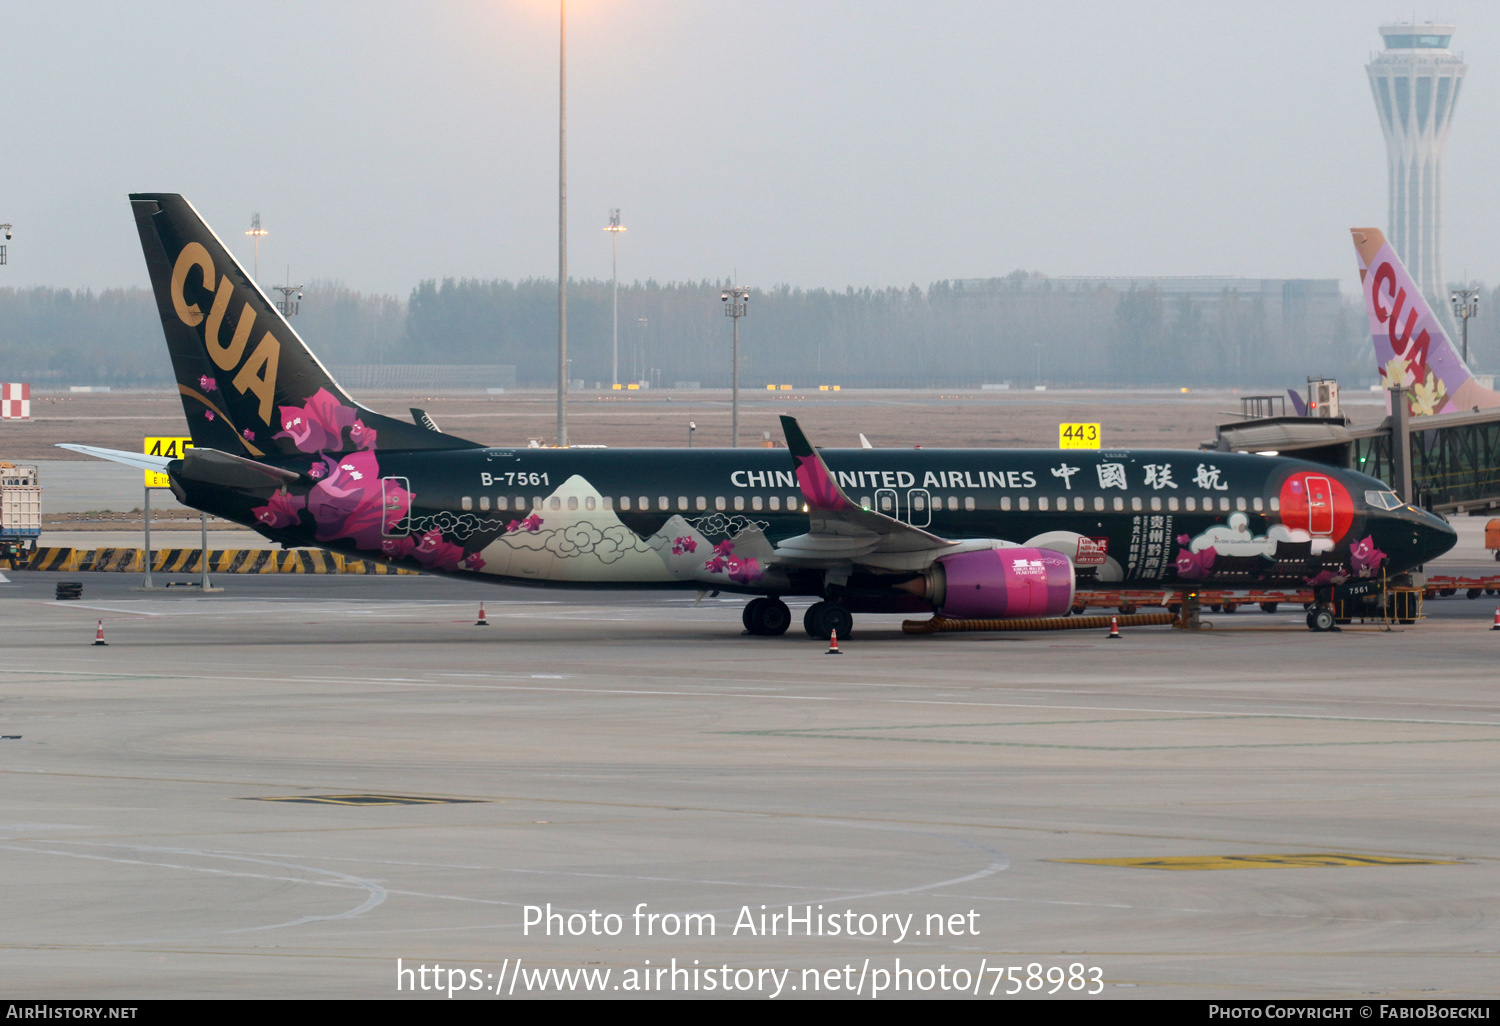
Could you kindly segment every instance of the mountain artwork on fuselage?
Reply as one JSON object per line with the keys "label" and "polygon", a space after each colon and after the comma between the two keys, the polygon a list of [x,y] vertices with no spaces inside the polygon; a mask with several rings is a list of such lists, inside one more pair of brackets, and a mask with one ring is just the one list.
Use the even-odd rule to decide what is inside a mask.
{"label": "mountain artwork on fuselage", "polygon": [[716,590],[751,595],[743,620],[751,634],[781,635],[791,623],[784,596],[815,596],[803,625],[813,637],[848,636],[853,613],[939,611],[945,616],[991,618],[1066,614],[1078,585],[1314,587],[1325,602],[1337,586],[1404,572],[1451,547],[1455,535],[1444,521],[1400,502],[1384,483],[1357,473],[1292,459],[1180,450],[815,449],[793,417],[781,417],[788,449],[545,449],[485,445],[441,432],[424,414],[416,424],[374,413],[346,394],[184,198],[173,194],[137,194],[130,198],[194,446],[179,460],[69,444],[75,451],[165,472],[182,503],[252,528],[285,546],[312,546],[437,574],[511,584]]}

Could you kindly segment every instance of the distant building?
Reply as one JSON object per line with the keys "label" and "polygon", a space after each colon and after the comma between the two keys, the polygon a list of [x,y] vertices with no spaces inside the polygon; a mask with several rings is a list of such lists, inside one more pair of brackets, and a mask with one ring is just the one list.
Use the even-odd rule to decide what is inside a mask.
{"label": "distant building", "polygon": [[1154,288],[1169,311],[1186,299],[1206,314],[1213,312],[1223,300],[1259,301],[1267,324],[1279,324],[1294,334],[1320,337],[1328,333],[1339,318],[1341,302],[1339,279],[1269,279],[1209,276],[1125,276],[1085,277],[1032,275],[992,279],[967,279],[954,282],[956,288],[973,293],[1005,289],[1072,291],[1110,290],[1121,293]]}
{"label": "distant building", "polygon": [[1384,24],[1379,30],[1386,46],[1366,67],[1388,150],[1388,238],[1436,312],[1443,317],[1449,306],[1442,262],[1442,163],[1452,117],[1467,66],[1448,46],[1456,27],[1452,24],[1412,23]]}

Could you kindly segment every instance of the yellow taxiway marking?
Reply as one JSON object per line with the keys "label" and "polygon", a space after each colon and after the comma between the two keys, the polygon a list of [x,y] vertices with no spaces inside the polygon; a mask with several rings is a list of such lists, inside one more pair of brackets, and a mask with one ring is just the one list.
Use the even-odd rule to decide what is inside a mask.
{"label": "yellow taxiway marking", "polygon": [[1056,859],[1047,861],[1083,864],[1166,870],[1199,870],[1379,866],[1406,865],[1460,865],[1457,861],[1386,856],[1368,856],[1332,853],[1309,853],[1305,854],[1266,854],[1087,859]]}
{"label": "yellow taxiway marking", "polygon": [[451,804],[474,803],[482,800],[432,797],[403,796],[368,794],[329,794],[327,795],[304,795],[257,797],[245,800],[281,802],[371,806]]}

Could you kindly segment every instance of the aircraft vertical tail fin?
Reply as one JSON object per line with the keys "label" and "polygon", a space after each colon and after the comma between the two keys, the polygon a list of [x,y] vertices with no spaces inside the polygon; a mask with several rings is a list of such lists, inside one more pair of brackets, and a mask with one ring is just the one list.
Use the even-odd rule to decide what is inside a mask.
{"label": "aircraft vertical tail fin", "polygon": [[1306,417],[1308,410],[1307,403],[1295,389],[1287,389],[1288,396],[1292,402],[1294,410],[1297,416],[1302,417]]}
{"label": "aircraft vertical tail fin", "polygon": [[475,443],[378,414],[351,400],[184,197],[174,194],[131,194],[131,203],[194,446],[255,457],[376,448],[391,449],[446,449],[478,447]]}
{"label": "aircraft vertical tail fin", "polygon": [[1377,228],[1351,228],[1381,387],[1406,386],[1411,414],[1420,415],[1500,406],[1500,394],[1479,384],[1440,324],[1421,291],[1389,243]]}

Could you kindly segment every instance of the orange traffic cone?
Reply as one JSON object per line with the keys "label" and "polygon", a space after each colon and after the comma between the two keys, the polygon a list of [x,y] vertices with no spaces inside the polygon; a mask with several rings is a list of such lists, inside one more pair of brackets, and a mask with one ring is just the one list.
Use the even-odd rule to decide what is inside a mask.
{"label": "orange traffic cone", "polygon": [[102,624],[102,620],[99,619],[96,632],[96,637],[93,643],[94,646],[108,646],[104,638],[104,634]]}
{"label": "orange traffic cone", "polygon": [[1492,631],[1500,631],[1500,608],[1496,608],[1494,622],[1492,627]]}
{"label": "orange traffic cone", "polygon": [[838,645],[836,630],[832,630],[830,634],[830,647],[825,654],[841,655],[841,652]]}
{"label": "orange traffic cone", "polygon": [[484,609],[483,602],[481,601],[479,609],[478,618],[475,625],[481,626],[485,626],[489,625]]}
{"label": "orange traffic cone", "polygon": [[1112,640],[1119,639],[1121,636],[1118,629],[1118,617],[1115,615],[1111,615],[1110,622],[1110,628],[1108,638]]}

